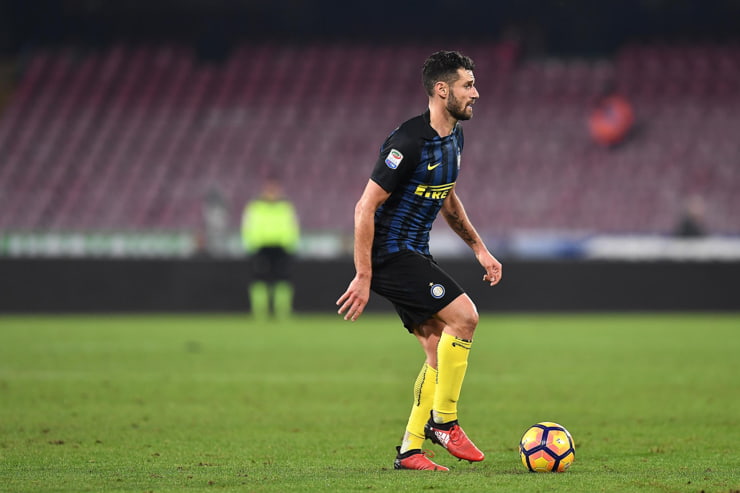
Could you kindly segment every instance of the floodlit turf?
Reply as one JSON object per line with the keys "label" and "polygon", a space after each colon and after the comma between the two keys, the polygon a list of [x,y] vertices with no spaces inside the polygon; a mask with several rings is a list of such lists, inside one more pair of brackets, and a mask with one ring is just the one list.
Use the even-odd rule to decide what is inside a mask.
{"label": "floodlit turf", "polygon": [[[422,352],[393,316],[365,314],[357,323],[345,322],[336,316],[299,316],[294,322],[257,325],[241,315],[0,317],[0,492],[83,491],[381,491],[624,492],[725,492],[740,491],[740,316],[723,314],[482,315],[460,404],[461,422],[470,436],[488,455],[484,462],[473,465],[456,461],[436,445],[436,461],[452,468],[450,473],[394,471],[391,464],[411,406],[411,387],[422,362]],[[528,474],[518,460],[518,438],[533,422],[554,420],[569,429],[576,443],[576,462],[565,474]]]}

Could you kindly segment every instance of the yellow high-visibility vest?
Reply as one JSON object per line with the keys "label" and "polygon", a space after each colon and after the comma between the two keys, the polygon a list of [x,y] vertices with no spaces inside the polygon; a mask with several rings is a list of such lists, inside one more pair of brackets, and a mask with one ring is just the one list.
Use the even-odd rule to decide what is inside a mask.
{"label": "yellow high-visibility vest", "polygon": [[242,232],[242,243],[247,252],[253,252],[263,247],[281,247],[292,253],[297,248],[300,232],[299,224],[293,204],[286,200],[271,200],[257,199],[247,204],[243,212],[241,232]]}

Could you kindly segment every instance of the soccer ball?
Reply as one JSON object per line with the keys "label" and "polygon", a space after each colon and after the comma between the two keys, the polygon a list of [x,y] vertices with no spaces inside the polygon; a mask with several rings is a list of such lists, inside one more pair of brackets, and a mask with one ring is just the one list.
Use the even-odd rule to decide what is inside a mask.
{"label": "soccer ball", "polygon": [[553,422],[540,422],[529,428],[524,434],[520,442],[520,457],[524,466],[533,472],[563,472],[568,470],[575,458],[575,448],[573,440],[569,432],[562,426]]}

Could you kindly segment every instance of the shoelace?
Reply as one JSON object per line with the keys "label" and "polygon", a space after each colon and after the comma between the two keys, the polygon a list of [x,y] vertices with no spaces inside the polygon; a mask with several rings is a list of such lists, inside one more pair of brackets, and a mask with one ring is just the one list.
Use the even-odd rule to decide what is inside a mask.
{"label": "shoelace", "polygon": [[421,453],[429,459],[433,459],[436,455],[434,451],[430,449],[423,449],[422,448]]}
{"label": "shoelace", "polygon": [[450,441],[456,443],[458,442],[460,438],[461,430],[459,427],[456,426],[451,429],[449,433],[450,437]]}

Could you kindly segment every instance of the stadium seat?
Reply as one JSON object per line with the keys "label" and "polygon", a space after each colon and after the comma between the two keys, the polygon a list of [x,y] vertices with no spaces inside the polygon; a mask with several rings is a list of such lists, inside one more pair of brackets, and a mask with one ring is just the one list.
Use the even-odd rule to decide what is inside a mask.
{"label": "stadium seat", "polygon": [[[197,230],[201,225],[201,203],[208,188],[219,187],[228,203],[235,229],[244,202],[256,194],[264,177],[278,173],[296,204],[305,230],[352,232],[351,210],[368,177],[382,141],[396,124],[424,110],[426,102],[420,85],[418,64],[433,49],[423,44],[388,46],[316,43],[301,45],[241,43],[223,63],[202,63],[189,48],[172,44],[129,46],[121,43],[97,52],[39,50],[29,59],[14,97],[0,117],[0,230]],[[670,231],[686,196],[700,192],[706,199],[711,232],[740,234],[738,220],[740,105],[740,47],[736,44],[635,44],[623,47],[613,59],[520,60],[510,47],[484,42],[471,48],[481,98],[474,120],[465,124],[466,146],[458,189],[479,229],[494,236],[524,229],[630,233]],[[616,149],[600,149],[590,141],[586,123],[589,107],[610,80],[633,102],[638,126],[629,139]]]}

